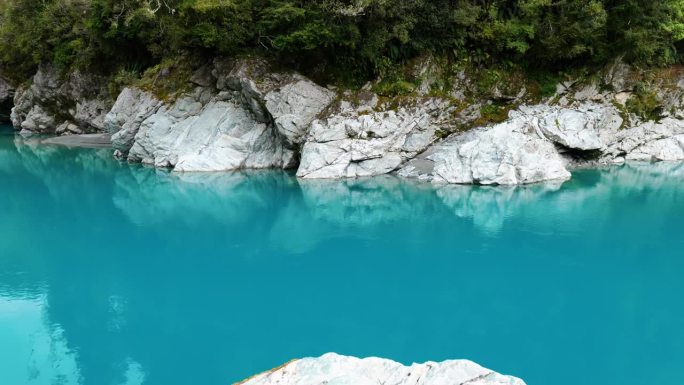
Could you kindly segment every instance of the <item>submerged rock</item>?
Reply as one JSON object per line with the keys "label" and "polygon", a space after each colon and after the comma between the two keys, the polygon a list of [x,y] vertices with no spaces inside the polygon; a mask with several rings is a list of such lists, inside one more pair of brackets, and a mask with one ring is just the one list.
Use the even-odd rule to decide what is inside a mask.
{"label": "submerged rock", "polygon": [[70,135],[50,138],[40,141],[44,144],[60,145],[70,147],[97,148],[111,148],[111,138],[109,134],[103,133],[97,134]]}
{"label": "submerged rock", "polygon": [[457,384],[480,385],[524,385],[523,381],[517,378],[500,374],[480,366],[473,362],[465,360],[446,361],[441,363],[430,362],[405,366],[393,361],[379,358],[369,358],[361,359],[353,357],[342,356],[330,353],[318,358],[307,358],[293,361],[279,368],[256,376],[236,385],[316,385],[320,384],[351,385],[375,385],[382,384],[405,385],[452,385]]}

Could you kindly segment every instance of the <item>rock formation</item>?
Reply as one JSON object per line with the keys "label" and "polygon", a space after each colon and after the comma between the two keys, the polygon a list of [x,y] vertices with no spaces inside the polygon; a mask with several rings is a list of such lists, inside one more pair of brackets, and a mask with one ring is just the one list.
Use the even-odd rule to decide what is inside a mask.
{"label": "rock formation", "polygon": [[28,134],[32,133],[51,134],[77,134],[99,132],[104,130],[104,118],[111,106],[111,101],[107,90],[105,78],[76,71],[63,75],[53,65],[43,64],[33,78],[31,86],[18,88],[14,96],[14,107],[11,114],[11,118],[13,125]]}
{"label": "rock formation", "polygon": [[128,88],[122,92],[105,120],[104,125],[113,136],[113,146],[119,155],[131,161],[172,168],[176,171],[221,171],[242,169],[285,168],[296,167],[299,145],[311,122],[333,99],[332,93],[297,74],[270,72],[266,63],[258,60],[243,60],[238,62],[216,61],[211,68],[200,68],[191,79],[197,87],[170,103],[164,103],[149,92]]}
{"label": "rock formation", "polygon": [[[359,110],[348,106],[324,119],[313,122],[302,151],[302,158],[297,174],[301,178],[339,178],[372,176],[390,173],[407,161],[423,151],[438,138],[436,134],[449,111],[448,105],[439,99],[429,99],[412,108],[402,107],[395,110],[380,109],[376,111]],[[376,108],[372,104],[365,108]]]}
{"label": "rock formation", "polygon": [[[617,61],[598,82],[565,81],[558,85],[556,94],[540,102],[530,99],[528,89],[496,84],[487,99],[473,99],[474,86],[465,73],[459,73],[450,93],[431,94],[431,85],[443,76],[430,60],[413,70],[424,79],[411,95],[388,100],[372,92],[372,84],[358,91],[338,92],[321,86],[295,72],[274,69],[267,61],[255,57],[236,60],[218,59],[199,68],[188,78],[188,88],[165,99],[153,92],[133,87],[125,88],[114,103],[109,101],[103,79],[77,72],[61,75],[50,64],[41,66],[30,87],[19,87],[14,97],[13,124],[25,133],[76,134],[103,131],[110,134],[117,157],[182,172],[275,168],[297,168],[297,176],[303,179],[359,178],[393,173],[436,183],[461,184],[510,185],[569,179],[571,168],[634,161],[684,161],[684,81],[660,85],[656,98],[662,105],[647,116],[627,111],[626,104],[640,102],[635,94],[636,78],[629,67]],[[485,108],[498,111],[497,102],[515,106],[499,124],[482,125]],[[0,84],[0,98],[12,90]]]}
{"label": "rock formation", "polygon": [[412,385],[452,385],[457,384],[480,385],[524,385],[523,381],[514,377],[502,375],[482,367],[473,362],[465,360],[446,361],[441,363],[431,362],[406,366],[389,360],[377,358],[369,358],[361,359],[353,357],[342,356],[330,353],[318,358],[307,358],[293,361],[279,368],[256,376],[236,385],[315,385],[319,384],[350,385],[375,385],[379,384]]}

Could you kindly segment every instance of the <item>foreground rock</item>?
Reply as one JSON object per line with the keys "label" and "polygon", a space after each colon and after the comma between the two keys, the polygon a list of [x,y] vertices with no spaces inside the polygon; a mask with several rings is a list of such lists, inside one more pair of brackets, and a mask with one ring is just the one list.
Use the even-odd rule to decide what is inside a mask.
{"label": "foreground rock", "polygon": [[327,354],[319,358],[308,358],[294,361],[272,371],[258,375],[237,385],[317,385],[321,384],[340,385],[375,385],[382,384],[405,385],[454,385],[458,384],[481,385],[524,385],[523,381],[514,377],[502,375],[487,369],[467,360],[447,361],[440,363],[430,362],[405,366],[392,361],[378,358],[371,358],[361,359],[333,354]]}

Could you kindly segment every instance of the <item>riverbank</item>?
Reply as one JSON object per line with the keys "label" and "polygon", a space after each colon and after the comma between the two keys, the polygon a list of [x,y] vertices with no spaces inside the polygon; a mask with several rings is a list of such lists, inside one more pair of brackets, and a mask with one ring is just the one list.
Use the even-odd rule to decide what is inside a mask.
{"label": "riverbank", "polygon": [[[33,133],[67,135],[95,132],[110,134],[116,157],[181,172],[209,172],[267,168],[292,169],[303,179],[339,179],[393,174],[442,184],[514,185],[569,179],[571,169],[635,161],[684,161],[684,75],[681,71],[639,70],[619,61],[593,75],[567,79],[555,86],[555,91],[545,96],[539,93],[539,84],[530,79],[509,77],[483,84],[483,73],[465,71],[448,73],[434,57],[416,61],[406,68],[414,86],[400,95],[386,96],[379,90],[385,80],[380,79],[359,90],[343,90],[319,85],[296,72],[279,69],[262,58],[220,59],[179,74],[172,68],[158,70],[159,83],[176,85],[163,97],[152,88],[126,87],[115,100],[107,99],[105,79],[76,72],[63,77],[50,65],[41,66],[30,87],[19,87],[14,95],[13,123],[25,136]],[[68,103],[77,107],[64,110]]]}

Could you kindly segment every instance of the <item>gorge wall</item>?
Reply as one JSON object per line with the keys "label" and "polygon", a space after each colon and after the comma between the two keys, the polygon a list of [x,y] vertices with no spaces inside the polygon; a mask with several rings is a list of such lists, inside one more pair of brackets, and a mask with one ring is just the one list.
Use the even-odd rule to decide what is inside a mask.
{"label": "gorge wall", "polygon": [[[639,161],[684,161],[684,75],[680,69],[669,69],[665,76],[654,77],[618,61],[593,76],[562,81],[553,92],[543,97],[527,79],[504,78],[482,85],[466,69],[447,74],[437,60],[427,57],[406,67],[413,84],[407,91],[389,97],[381,92],[383,79],[357,90],[341,90],[332,86],[324,87],[297,73],[279,69],[264,60],[255,58],[217,59],[195,69],[171,95],[160,95],[151,85],[125,87],[114,99],[104,78],[78,72],[61,75],[50,65],[42,65],[30,85],[17,87],[11,116],[13,125],[24,135],[39,134],[64,135],[100,132],[110,134],[116,157],[183,172],[273,168],[294,169],[302,179],[367,177],[392,173],[435,183],[510,185],[569,179],[571,168]],[[160,70],[153,81],[174,75],[168,70]],[[0,84],[0,100],[11,88]]]}

